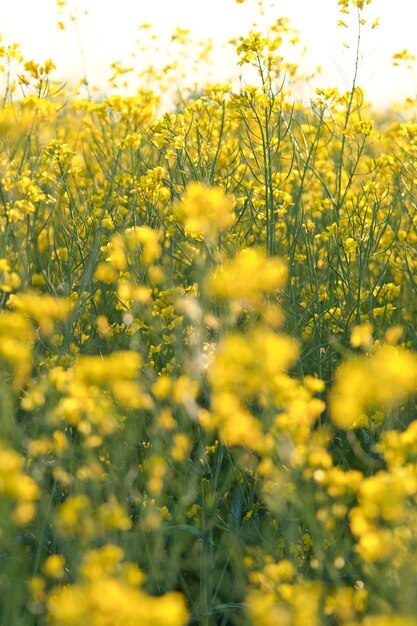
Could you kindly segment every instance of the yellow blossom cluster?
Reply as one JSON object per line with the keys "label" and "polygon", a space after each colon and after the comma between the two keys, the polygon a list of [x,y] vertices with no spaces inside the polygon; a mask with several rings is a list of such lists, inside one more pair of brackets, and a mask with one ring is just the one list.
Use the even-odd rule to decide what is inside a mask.
{"label": "yellow blossom cluster", "polygon": [[0,443],[0,493],[2,500],[6,502],[10,501],[13,505],[12,519],[18,526],[25,525],[32,521],[36,510],[36,502],[39,496],[39,490],[38,486],[30,476],[25,473],[24,468],[24,458],[14,450],[7,447],[2,443]]}
{"label": "yellow blossom cluster", "polygon": [[165,594],[158,598],[151,597],[141,590],[139,586],[143,581],[143,573],[132,563],[122,563],[124,553],[118,546],[109,544],[95,551],[91,551],[85,556],[81,571],[84,581],[77,584],[51,589],[47,602],[48,614],[50,623],[57,626],[81,626],[87,623],[93,626],[115,626],[119,625],[134,626],[140,623],[146,626],[186,626],[188,619],[187,610],[183,599],[178,593],[172,592]]}
{"label": "yellow blossom cluster", "polygon": [[[207,64],[211,43],[194,45],[187,29],[176,28],[171,37],[172,62],[161,68],[152,66],[140,74],[116,61],[110,68],[109,93],[98,96],[90,84],[73,87],[54,84],[54,62],[24,59],[19,46],[0,43],[0,146],[0,623],[27,626],[192,626],[415,626],[417,537],[417,258],[417,111],[415,98],[382,114],[369,104],[357,78],[346,93],[301,73],[298,34],[284,17],[270,23],[266,6],[260,1],[261,21],[233,41],[242,82],[185,86],[189,63]],[[347,29],[354,12],[362,35],[377,24],[365,21],[369,0],[335,0]],[[140,27],[140,54],[162,44],[147,23]],[[307,105],[298,96],[316,80],[315,97]],[[406,50],[393,55],[394,63],[410,62],[412,56]],[[63,27],[68,3],[58,0],[57,7]]]}
{"label": "yellow blossom cluster", "polygon": [[205,237],[209,240],[213,240],[217,234],[226,228],[231,226],[233,222],[232,199],[224,194],[221,190],[211,188],[206,188],[196,183],[190,183],[177,210],[178,217],[184,224],[185,232],[193,237]]}

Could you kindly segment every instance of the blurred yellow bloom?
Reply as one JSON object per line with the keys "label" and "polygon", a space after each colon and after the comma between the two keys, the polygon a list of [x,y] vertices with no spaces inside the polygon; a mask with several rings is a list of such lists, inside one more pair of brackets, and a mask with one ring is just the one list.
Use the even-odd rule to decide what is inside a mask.
{"label": "blurred yellow bloom", "polygon": [[7,447],[0,440],[0,496],[2,500],[9,501],[13,504],[14,508],[13,513],[13,521],[19,526],[24,526],[31,522],[36,512],[35,503],[39,496],[39,488],[32,478],[25,473],[23,469],[24,465],[24,458],[14,450]]}
{"label": "blurred yellow bloom", "polygon": [[147,226],[141,226],[139,227],[134,227],[130,228],[125,231],[125,237],[127,246],[131,249],[136,245],[141,245],[143,249],[141,257],[144,263],[149,264],[155,261],[161,253],[161,247],[159,241],[159,233]]}
{"label": "blurred yellow bloom", "polygon": [[81,569],[83,580],[76,584],[52,588],[47,601],[48,621],[53,626],[119,626],[185,626],[188,622],[188,614],[183,596],[176,592],[169,592],[157,597],[149,596],[137,586],[143,582],[144,576],[134,564],[122,563],[124,552],[115,544],[108,544],[97,550],[92,550],[86,554]]}
{"label": "blurred yellow bloom", "polygon": [[286,267],[282,260],[276,258],[268,259],[262,249],[248,248],[243,250],[234,258],[225,262],[222,266],[218,267],[206,281],[206,288],[207,292],[220,300],[231,302],[235,301],[256,307],[260,306],[264,296],[285,286],[287,275]]}
{"label": "blurred yellow bloom", "polygon": [[187,188],[181,202],[177,207],[176,212],[178,219],[182,221],[184,225],[185,232],[193,237],[204,237],[213,242],[219,233],[232,225],[234,220],[233,207],[233,199],[224,193],[221,189],[205,186],[195,182],[191,182]]}
{"label": "blurred yellow bloom", "polygon": [[46,575],[52,578],[60,579],[64,576],[65,572],[64,567],[65,563],[65,559],[63,555],[59,554],[53,554],[47,558],[43,565],[43,570]]}
{"label": "blurred yellow bloom", "polygon": [[354,327],[351,332],[350,342],[352,347],[356,348],[361,347],[368,349],[372,346],[373,342],[372,330],[373,330],[371,323],[365,323]]}
{"label": "blurred yellow bloom", "polygon": [[417,359],[414,354],[403,349],[387,345],[379,348],[370,356],[351,360],[341,364],[336,373],[330,397],[330,407],[332,418],[335,424],[343,428],[355,427],[367,422],[370,410],[379,408],[388,410],[405,400],[416,391],[417,381]]}
{"label": "blurred yellow bloom", "polygon": [[71,302],[63,298],[54,297],[46,294],[41,295],[33,292],[25,292],[27,293],[12,294],[9,298],[9,307],[25,316],[33,319],[39,326],[41,332],[45,335],[50,335],[53,331],[56,323],[66,319],[71,309]]}

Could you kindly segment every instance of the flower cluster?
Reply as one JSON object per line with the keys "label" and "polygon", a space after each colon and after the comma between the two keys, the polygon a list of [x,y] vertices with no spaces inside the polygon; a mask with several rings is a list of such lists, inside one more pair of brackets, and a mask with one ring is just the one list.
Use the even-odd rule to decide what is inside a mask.
{"label": "flower cluster", "polygon": [[[178,84],[173,74],[176,60],[161,73],[150,67],[135,95],[110,94],[97,100],[53,84],[53,62],[24,61],[18,46],[0,46],[0,59],[9,80],[0,113],[0,618],[2,625],[99,626],[216,626],[416,626],[417,490],[417,334],[416,275],[417,113],[414,99],[403,112],[375,113],[356,84],[345,94],[330,86],[320,86],[311,105],[299,104],[294,95],[304,79],[291,57],[299,36],[282,18],[265,29],[255,28],[234,42],[245,85],[208,84],[199,92],[184,89],[174,107],[164,113],[162,95]],[[341,13],[357,12],[362,23],[368,0],[338,0]],[[128,81],[133,71],[115,62],[110,83],[114,87]],[[188,32],[178,28],[170,42],[187,56]],[[393,56],[396,62],[411,60],[406,51]],[[144,41],[152,29],[141,26]]]}

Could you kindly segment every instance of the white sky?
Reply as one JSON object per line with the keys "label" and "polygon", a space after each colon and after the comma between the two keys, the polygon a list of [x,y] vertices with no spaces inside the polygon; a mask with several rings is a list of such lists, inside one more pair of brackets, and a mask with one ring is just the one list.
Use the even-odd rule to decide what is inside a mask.
{"label": "white sky", "polygon": [[[162,48],[169,59],[170,47],[167,43],[175,26],[188,27],[197,38],[213,38],[215,46],[214,55],[215,65],[209,77],[211,82],[222,81],[232,74],[236,56],[232,47],[222,48],[222,44],[231,38],[247,32],[258,15],[257,0],[246,0],[243,5],[230,0],[68,0],[68,7],[89,12],[78,21],[78,36],[69,21],[65,31],[59,31],[56,26],[58,15],[55,0],[0,0],[0,32],[5,43],[20,41],[26,57],[40,62],[51,56],[57,66],[56,78],[73,81],[83,77],[83,62],[80,50],[80,42],[84,52],[84,62],[90,83],[104,87],[111,62],[120,61],[132,66],[131,53],[135,51],[135,42],[139,35],[138,25],[144,22],[152,23],[162,42]],[[403,68],[392,68],[390,60],[393,53],[406,48],[417,56],[417,0],[374,0],[366,12],[370,22],[378,15],[380,19],[380,27],[374,30],[367,29],[364,36],[359,84],[365,87],[367,96],[380,106],[403,97],[417,95],[417,73]],[[337,7],[337,0],[267,0],[267,13],[271,19],[287,15],[301,34],[301,40],[307,47],[306,63],[310,69],[321,64],[325,73],[314,83],[323,86],[336,85],[343,90],[349,88],[353,70],[353,54],[356,38],[355,28],[348,30],[335,27],[340,17]],[[135,64],[154,61],[156,57],[150,52],[147,59],[136,59]],[[350,43],[351,49],[344,48],[343,43]]]}

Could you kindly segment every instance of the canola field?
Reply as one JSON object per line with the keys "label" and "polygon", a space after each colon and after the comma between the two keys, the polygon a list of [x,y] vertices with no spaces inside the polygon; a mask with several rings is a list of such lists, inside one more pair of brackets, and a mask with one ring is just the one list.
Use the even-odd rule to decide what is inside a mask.
{"label": "canola field", "polygon": [[[415,100],[406,102],[402,110],[377,115],[354,80],[351,90],[319,89],[309,105],[295,97],[299,69],[282,55],[283,46],[295,41],[291,26],[282,18],[265,33],[252,31],[236,42],[238,64],[253,67],[259,80],[242,86],[208,85],[199,93],[187,93],[167,112],[161,111],[158,90],[144,86],[136,94],[86,98],[53,82],[54,64],[23,59],[18,46],[0,46],[4,83],[0,121],[0,622],[5,626],[417,626],[417,254],[417,129]],[[338,2],[342,11],[362,11],[364,2]]]}

